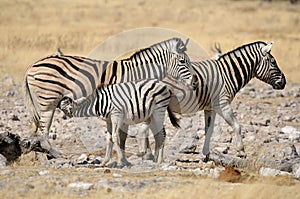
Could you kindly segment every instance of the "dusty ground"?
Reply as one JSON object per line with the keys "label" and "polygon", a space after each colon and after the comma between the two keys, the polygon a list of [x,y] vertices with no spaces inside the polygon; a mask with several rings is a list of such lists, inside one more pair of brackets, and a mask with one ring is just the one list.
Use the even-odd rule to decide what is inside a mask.
{"label": "dusty ground", "polygon": [[[233,104],[239,120],[243,126],[247,156],[255,161],[262,158],[266,160],[280,160],[292,157],[292,144],[300,154],[300,146],[298,137],[300,116],[299,102],[300,62],[300,4],[292,5],[287,1],[274,1],[270,3],[262,1],[156,1],[113,2],[105,1],[57,1],[9,1],[1,0],[0,29],[0,87],[0,133],[6,131],[27,135],[27,113],[23,103],[20,86],[26,67],[40,58],[54,53],[58,46],[70,54],[87,55],[100,43],[108,37],[129,29],[153,26],[169,28],[187,35],[200,44],[208,53],[214,42],[220,42],[223,50],[228,51],[242,44],[258,40],[276,41],[272,52],[281,68],[286,75],[288,82],[285,91],[274,91],[261,82],[253,81],[239,94]],[[168,126],[168,139],[166,145],[165,164],[159,166],[136,157],[137,145],[135,138],[137,127],[131,129],[127,147],[129,160],[135,165],[130,169],[112,169],[92,168],[77,165],[80,154],[94,154],[99,157],[99,149],[103,153],[104,133],[100,128],[105,125],[96,119],[72,120],[64,120],[62,113],[57,112],[51,132],[57,132],[58,138],[53,142],[70,160],[47,161],[44,155],[31,153],[21,158],[21,161],[11,166],[0,169],[0,188],[1,198],[65,198],[69,197],[110,198],[114,197],[137,198],[180,198],[184,197],[195,198],[269,198],[300,198],[300,183],[291,172],[287,176],[265,177],[260,176],[259,165],[242,169],[241,175],[235,173],[229,178],[217,177],[224,168],[211,164],[194,163],[200,159],[200,154],[185,154],[186,149],[197,144],[195,152],[200,152],[203,142],[203,114],[200,113],[193,117],[182,119],[183,130],[177,130]],[[230,146],[229,153],[234,153],[234,145],[229,142],[231,129],[220,119],[211,146],[219,151]],[[75,189],[72,183],[86,183]]]}

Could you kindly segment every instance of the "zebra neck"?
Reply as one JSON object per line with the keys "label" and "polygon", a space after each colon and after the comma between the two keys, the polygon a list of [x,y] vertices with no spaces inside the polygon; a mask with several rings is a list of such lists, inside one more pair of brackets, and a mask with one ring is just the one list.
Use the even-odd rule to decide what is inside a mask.
{"label": "zebra neck", "polygon": [[220,66],[221,74],[224,79],[225,83],[230,89],[233,96],[250,81],[253,77],[254,73],[253,71],[255,66],[256,60],[257,59],[250,57],[247,53],[245,56],[244,52],[240,51],[236,52],[234,51],[219,58],[219,62],[222,66],[221,68]]}
{"label": "zebra neck", "polygon": [[[167,71],[166,67],[170,64],[166,64],[167,60],[166,60],[165,56],[161,56],[162,57],[157,58],[156,52],[153,52],[153,49],[148,49],[142,54],[136,54],[125,60],[121,60],[122,75],[121,79],[122,78],[120,82],[129,81],[140,80],[138,79],[153,78],[161,79],[166,75]],[[161,55],[165,54],[161,53]]]}
{"label": "zebra neck", "polygon": [[112,106],[110,94],[107,93],[107,88],[108,87],[104,86],[95,90],[90,96],[81,98],[78,100],[74,101],[73,106],[72,112],[74,117],[84,117],[99,116],[106,117],[110,114]]}

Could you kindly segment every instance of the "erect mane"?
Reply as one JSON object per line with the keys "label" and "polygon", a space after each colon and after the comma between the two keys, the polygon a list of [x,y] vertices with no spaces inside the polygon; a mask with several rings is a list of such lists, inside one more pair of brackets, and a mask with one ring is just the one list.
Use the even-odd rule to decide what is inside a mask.
{"label": "erect mane", "polygon": [[186,48],[184,47],[180,49],[179,47],[184,46],[185,46],[184,42],[179,38],[175,38],[177,37],[173,38],[154,44],[149,47],[144,48],[140,49],[132,54],[131,55],[129,58],[121,59],[126,61],[137,57],[140,54],[145,51],[147,51],[150,49],[156,49],[154,48],[160,49],[169,50],[172,52],[176,51],[179,53],[184,53],[186,50]]}
{"label": "erect mane", "polygon": [[220,58],[218,59],[223,58],[228,55],[232,53],[233,52],[243,49],[244,49],[249,46],[256,45],[267,45],[265,42],[261,41],[257,41],[255,42],[249,43],[241,46],[235,49],[225,53],[219,57]]}

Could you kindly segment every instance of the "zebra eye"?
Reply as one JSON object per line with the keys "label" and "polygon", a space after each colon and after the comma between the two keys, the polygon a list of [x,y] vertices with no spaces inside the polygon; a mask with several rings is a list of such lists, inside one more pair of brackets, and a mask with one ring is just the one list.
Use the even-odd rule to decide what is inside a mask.
{"label": "zebra eye", "polygon": [[275,59],[274,58],[270,58],[272,59],[270,60],[272,64],[275,63]]}
{"label": "zebra eye", "polygon": [[180,58],[179,63],[184,64],[185,64],[185,60],[181,59]]}

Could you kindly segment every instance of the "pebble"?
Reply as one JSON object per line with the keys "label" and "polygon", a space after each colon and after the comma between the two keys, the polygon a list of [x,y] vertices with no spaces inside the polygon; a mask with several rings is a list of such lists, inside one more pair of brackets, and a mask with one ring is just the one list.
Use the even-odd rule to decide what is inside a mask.
{"label": "pebble", "polygon": [[291,126],[286,126],[282,128],[281,127],[280,133],[282,133],[287,134],[288,138],[292,141],[299,141],[300,137],[300,131],[299,131],[295,128]]}
{"label": "pebble", "polygon": [[42,170],[38,172],[40,176],[41,174],[41,176],[48,175],[50,172],[48,170]]}
{"label": "pebble", "polygon": [[74,182],[76,183],[72,183],[68,184],[68,186],[66,187],[73,188],[87,190],[89,190],[93,188],[94,186],[94,184],[90,183],[78,182]]}
{"label": "pebble", "polygon": [[295,178],[299,178],[300,180],[300,163],[293,165],[292,171]]}
{"label": "pebble", "polygon": [[81,154],[77,159],[77,164],[87,164],[88,162],[88,158],[87,154]]}
{"label": "pebble", "polygon": [[114,173],[111,175],[115,178],[122,178],[122,175],[120,174]]}
{"label": "pebble", "polygon": [[0,168],[6,167],[7,165],[7,160],[1,153],[0,155]]}
{"label": "pebble", "polygon": [[1,170],[0,173],[0,175],[5,176],[14,176],[15,175],[15,171],[11,170]]}
{"label": "pebble", "polygon": [[290,173],[278,170],[272,168],[268,168],[262,167],[261,169],[260,167],[259,174],[262,176],[266,177],[270,176],[272,177],[279,176],[283,176],[290,175]]}

